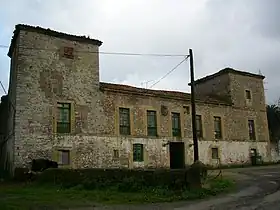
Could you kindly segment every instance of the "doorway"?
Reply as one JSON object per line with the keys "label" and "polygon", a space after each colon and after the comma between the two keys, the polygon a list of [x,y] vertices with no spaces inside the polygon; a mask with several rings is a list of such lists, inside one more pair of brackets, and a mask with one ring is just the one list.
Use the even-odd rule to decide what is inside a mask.
{"label": "doorway", "polygon": [[170,142],[169,147],[170,145],[170,169],[180,169],[185,168],[185,151],[184,142]]}

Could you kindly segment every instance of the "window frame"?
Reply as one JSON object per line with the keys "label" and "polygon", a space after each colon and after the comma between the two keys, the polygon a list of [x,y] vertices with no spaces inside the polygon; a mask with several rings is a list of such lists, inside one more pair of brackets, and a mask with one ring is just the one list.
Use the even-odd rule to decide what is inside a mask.
{"label": "window frame", "polygon": [[[196,115],[196,133],[198,138],[203,138],[203,134],[202,119],[202,115]],[[200,127],[200,130],[198,130],[198,123]],[[198,118],[199,116],[199,120]]]}
{"label": "window frame", "polygon": [[[131,135],[131,124],[130,117],[131,119],[130,112],[130,108],[119,107],[119,134],[122,135]],[[128,125],[123,125],[122,121],[122,117],[124,114],[128,114],[125,116],[127,117],[126,121],[128,122]],[[126,128],[126,132],[124,132],[125,130]]]}
{"label": "window frame", "polygon": [[[59,158],[59,165],[67,166],[70,165],[71,161],[71,159],[70,150],[64,149],[60,149],[58,150]],[[67,163],[64,163],[63,160],[63,153],[67,153],[67,161],[68,159]]]}
{"label": "window frame", "polygon": [[[215,139],[222,139],[222,118],[219,116],[214,116],[214,133]],[[219,122],[219,131],[216,130],[216,122]],[[220,120],[217,120],[218,119]]]}
{"label": "window frame", "polygon": [[[57,102],[56,107],[56,115],[57,113],[56,122],[56,132],[61,134],[70,133],[71,133],[71,108],[72,104],[68,102]],[[60,115],[62,110],[64,113],[64,110],[68,110],[68,121],[66,121],[66,122],[60,119]],[[64,107],[67,105],[68,105],[68,107]],[[64,131],[62,130],[65,129]],[[66,124],[67,126],[65,126]],[[66,127],[66,129],[64,128]]]}
{"label": "window frame", "polygon": [[140,143],[134,143],[133,146],[133,162],[144,162],[144,145]]}
{"label": "window frame", "polygon": [[[147,116],[147,135],[150,136],[158,136],[157,125],[157,112],[154,110],[147,110],[146,114]],[[154,126],[150,126],[149,123],[149,117],[150,117],[154,120],[153,125],[154,123]]]}
{"label": "window frame", "polygon": [[[182,136],[181,129],[181,117],[179,112],[171,112],[172,126],[172,136],[175,137],[180,137]],[[175,123],[175,120],[177,118],[179,126],[178,124],[178,128],[176,128],[174,127]],[[175,117],[176,115],[176,118]]]}
{"label": "window frame", "polygon": [[118,149],[114,149],[113,152],[113,157],[114,159],[118,159],[120,157],[119,150]]}
{"label": "window frame", "polygon": [[[245,89],[245,96],[246,100],[247,100],[251,101],[252,99],[252,95],[251,91],[247,89],[246,91]],[[248,96],[249,96],[249,97],[248,98]]]}
{"label": "window frame", "polygon": [[[218,160],[219,158],[219,148],[218,147],[215,147],[211,148],[211,154],[212,160]],[[216,152],[213,152],[214,151]],[[214,155],[215,154],[217,155]]]}
{"label": "window frame", "polygon": [[63,50],[63,55],[65,58],[72,59],[74,58],[74,48],[72,47],[64,47]]}
{"label": "window frame", "polygon": [[[256,139],[255,122],[253,119],[248,119],[248,126],[249,140],[254,140],[255,142]],[[250,122],[252,122],[252,128],[253,126],[252,130],[252,134],[250,131]]]}

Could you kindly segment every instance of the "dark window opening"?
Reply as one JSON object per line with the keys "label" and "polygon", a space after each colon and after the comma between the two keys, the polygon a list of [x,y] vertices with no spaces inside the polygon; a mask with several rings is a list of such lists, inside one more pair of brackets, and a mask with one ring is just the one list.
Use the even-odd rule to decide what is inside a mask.
{"label": "dark window opening", "polygon": [[254,120],[248,120],[249,134],[249,136],[250,140],[256,140],[255,129]]}
{"label": "dark window opening", "polygon": [[113,153],[113,157],[115,158],[119,158],[119,150],[114,150]]}
{"label": "dark window opening", "polygon": [[251,91],[247,90],[245,91],[246,93],[246,99],[251,100]]}

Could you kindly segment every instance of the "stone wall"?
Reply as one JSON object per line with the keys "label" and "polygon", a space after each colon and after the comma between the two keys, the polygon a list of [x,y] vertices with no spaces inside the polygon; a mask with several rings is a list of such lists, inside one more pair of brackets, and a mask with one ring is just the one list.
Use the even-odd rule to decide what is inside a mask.
{"label": "stone wall", "polygon": [[[55,132],[56,108],[56,102],[69,102],[75,109],[72,110],[72,125],[71,134],[86,133],[97,134],[104,130],[104,116],[102,107],[100,104],[99,79],[99,67],[98,46],[90,44],[54,37],[44,34],[29,31],[21,30],[18,36],[18,42],[17,46],[18,52],[17,56],[11,57],[17,67],[16,77],[13,81],[16,88],[16,106],[15,123],[16,127],[15,132],[15,165],[21,165],[21,153],[29,149],[28,145],[33,146],[41,138],[38,136],[45,136],[38,145],[43,147],[46,139],[51,139]],[[64,56],[64,47],[74,47],[73,59]]]}
{"label": "stone wall", "polygon": [[[56,151],[62,149],[68,149],[70,152],[71,160],[70,167],[77,168],[85,168],[100,167],[104,168],[119,167],[131,168],[142,167],[150,168],[161,167],[168,168],[170,163],[169,146],[165,144],[171,139],[167,138],[162,138],[158,139],[152,138],[145,138],[106,136],[102,137],[98,136],[73,136],[55,137],[50,141],[47,136],[35,136],[29,136],[29,138],[37,139],[32,146],[28,144],[28,138],[24,139],[23,143],[28,150],[22,148],[22,151],[17,158],[22,165],[21,166],[28,166],[29,162],[34,158],[46,158],[56,160]],[[263,157],[265,161],[270,161],[267,157],[268,149],[268,142],[253,142],[203,141],[199,141],[199,159],[206,164],[217,166],[220,164],[250,164],[250,149],[257,149],[259,155]],[[139,143],[144,145],[144,162],[133,162],[132,144]],[[186,138],[181,139],[185,144],[185,163],[188,165],[193,163],[193,154],[192,139]],[[219,152],[219,159],[212,159],[212,148],[218,148]],[[119,156],[114,156],[114,151],[118,151]]]}
{"label": "stone wall", "polygon": [[[18,36],[18,41],[12,57],[13,80],[10,84],[10,91],[16,107],[15,116],[11,111],[10,120],[10,125],[15,124],[14,146],[11,151],[13,155],[12,161],[15,167],[27,166],[33,158],[57,158],[57,151],[63,149],[70,151],[71,166],[76,168],[95,167],[169,167],[169,151],[168,142],[179,141],[185,142],[185,162],[190,165],[193,160],[191,114],[191,109],[189,97],[183,98],[156,96],[143,89],[136,94],[131,86],[130,91],[118,91],[119,85],[113,85],[113,90],[100,89],[99,76],[99,69],[98,46],[69,40],[31,31],[21,30]],[[264,100],[261,80],[250,80],[250,78],[233,76],[229,74],[224,82],[209,82],[208,85],[217,84],[212,92],[219,92],[223,94],[230,94],[230,98],[234,103],[233,107],[220,102],[213,103],[197,100],[197,114],[202,116],[203,137],[199,139],[199,150],[201,159],[204,163],[215,165],[211,152],[212,147],[219,147],[219,156],[222,164],[231,164],[249,161],[249,155],[250,149],[254,148],[263,156],[269,159],[270,154],[266,112],[263,102],[258,102],[258,105],[243,106],[238,100],[245,100],[244,93],[247,81],[252,92],[254,100]],[[66,102],[71,104],[71,133],[63,135],[58,133],[56,129],[57,117],[57,102]],[[131,135],[122,137],[119,133],[119,107],[130,109]],[[154,137],[147,137],[147,110],[153,110],[157,112],[157,126],[158,135]],[[144,143],[144,161],[140,163],[133,162],[132,155],[132,143]],[[171,112],[180,113],[182,136],[178,137],[172,137],[172,127]],[[214,116],[221,117],[222,125],[222,139],[215,139],[214,132]],[[255,119],[256,141],[249,140],[248,119]],[[71,47],[75,50],[72,58],[65,57],[63,53],[63,47]],[[168,109],[167,116],[161,113],[162,105]],[[227,86],[225,81],[235,81]],[[114,157],[115,150],[119,156]]]}

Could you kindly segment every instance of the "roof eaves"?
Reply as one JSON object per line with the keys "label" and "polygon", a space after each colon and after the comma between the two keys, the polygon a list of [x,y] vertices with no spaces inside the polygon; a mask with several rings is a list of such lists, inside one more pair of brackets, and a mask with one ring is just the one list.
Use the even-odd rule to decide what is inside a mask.
{"label": "roof eaves", "polygon": [[38,27],[23,24],[19,24],[15,26],[14,34],[11,41],[10,47],[8,52],[8,56],[11,57],[12,55],[16,40],[20,31],[22,30],[35,32],[43,34],[60,38],[67,39],[73,41],[82,42],[92,44],[99,46],[103,45],[102,44],[102,41],[96,39],[92,39],[85,36],[80,36],[68,34],[62,32],[54,31],[56,30],[47,29],[37,26]]}

